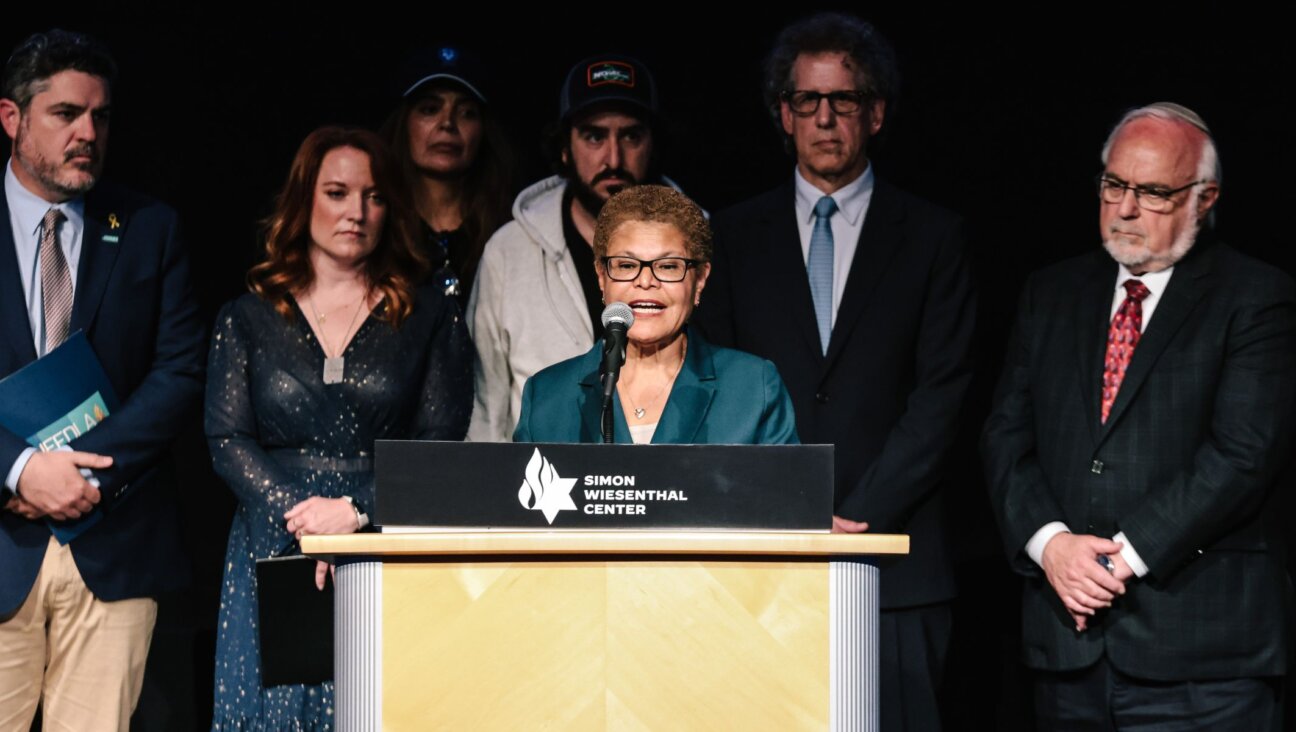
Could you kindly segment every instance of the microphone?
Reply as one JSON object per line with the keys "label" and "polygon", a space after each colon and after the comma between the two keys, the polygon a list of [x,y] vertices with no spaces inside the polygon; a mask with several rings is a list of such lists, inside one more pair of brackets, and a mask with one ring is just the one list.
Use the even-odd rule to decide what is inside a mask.
{"label": "microphone", "polygon": [[[603,359],[603,374],[613,374],[613,385],[619,376],[619,371],[625,360],[627,332],[633,325],[634,317],[632,309],[624,302],[614,302],[605,307],[600,318],[605,329]],[[610,392],[605,385],[605,397],[609,396]]]}
{"label": "microphone", "polygon": [[620,370],[625,361],[626,353],[627,331],[633,326],[634,318],[632,309],[624,302],[614,302],[606,306],[601,315],[601,320],[605,330],[602,369],[603,402],[602,409],[602,430],[604,443],[613,443],[612,401]]}

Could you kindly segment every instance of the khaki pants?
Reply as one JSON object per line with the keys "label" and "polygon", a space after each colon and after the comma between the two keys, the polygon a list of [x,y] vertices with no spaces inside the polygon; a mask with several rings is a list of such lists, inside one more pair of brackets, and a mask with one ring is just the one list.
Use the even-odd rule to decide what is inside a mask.
{"label": "khaki pants", "polygon": [[97,600],[83,582],[69,549],[51,537],[37,580],[26,600],[14,616],[0,623],[0,732],[28,732],[38,703],[42,703],[43,729],[76,732],[128,730],[130,717],[139,698],[147,655],[157,611],[156,601],[146,598],[109,602]]}

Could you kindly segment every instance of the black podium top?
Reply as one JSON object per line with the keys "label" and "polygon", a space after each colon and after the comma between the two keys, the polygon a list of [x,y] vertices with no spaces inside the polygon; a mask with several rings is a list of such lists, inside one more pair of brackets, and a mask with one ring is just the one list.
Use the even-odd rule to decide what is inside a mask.
{"label": "black podium top", "polygon": [[833,449],[831,445],[793,446],[522,444],[397,441],[378,441],[375,450],[376,503],[373,520],[381,526],[471,527],[525,529],[721,529],[828,530],[831,526],[833,490]]}

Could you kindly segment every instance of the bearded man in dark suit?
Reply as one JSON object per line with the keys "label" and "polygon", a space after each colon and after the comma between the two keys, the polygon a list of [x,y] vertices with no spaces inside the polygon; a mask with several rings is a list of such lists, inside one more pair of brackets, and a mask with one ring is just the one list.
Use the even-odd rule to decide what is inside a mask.
{"label": "bearded man in dark suit", "polygon": [[[27,730],[40,701],[46,729],[125,730],[139,694],[159,594],[182,585],[188,569],[180,550],[167,448],[202,393],[204,330],[198,314],[174,211],[150,199],[100,182],[107,140],[114,62],[104,47],[86,36],[57,30],[28,37],[9,58],[0,90],[0,122],[13,143],[0,208],[0,378],[51,352],[72,333],[83,331],[120,403],[97,426],[77,438],[71,450],[36,451],[23,436],[0,427],[0,641],[0,730]],[[51,533],[51,526],[79,519],[87,522],[66,544]]]}
{"label": "bearded man in dark suit", "polygon": [[767,62],[766,101],[796,160],[791,181],[716,215],[714,267],[696,319],[709,339],[774,361],[792,397],[801,441],[835,445],[835,530],[910,534],[912,554],[881,564],[880,678],[882,730],[939,729],[938,690],[948,647],[955,585],[941,485],[971,374],[975,301],[958,219],[953,214],[894,187],[875,174],[866,153],[869,140],[879,133],[899,82],[893,49],[870,24],[846,15],[821,12],[782,31]]}
{"label": "bearded man in dark suit", "polygon": [[1008,358],[981,444],[993,504],[1012,565],[1024,576],[1023,648],[1025,664],[1036,670],[1036,717],[1045,729],[1149,729],[1278,730],[1281,726],[1281,678],[1287,666],[1291,588],[1274,488],[1289,449],[1296,389],[1296,288],[1289,277],[1216,241],[1206,225],[1220,192],[1216,147],[1199,115],[1177,104],[1159,103],[1131,111],[1117,124],[1102,151],[1103,171],[1097,180],[1104,248],[1034,273],[1024,288]]}

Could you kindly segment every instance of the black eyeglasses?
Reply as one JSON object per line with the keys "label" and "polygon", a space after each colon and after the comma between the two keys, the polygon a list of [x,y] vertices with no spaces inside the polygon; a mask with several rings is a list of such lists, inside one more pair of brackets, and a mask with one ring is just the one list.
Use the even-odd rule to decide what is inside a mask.
{"label": "black eyeglasses", "polygon": [[626,256],[607,256],[602,258],[605,273],[612,281],[632,281],[638,278],[644,266],[648,266],[656,279],[662,282],[678,282],[684,279],[688,269],[699,264],[698,260],[676,257],[663,257],[652,260],[643,260]]}
{"label": "black eyeglasses", "polygon": [[1096,180],[1100,197],[1103,202],[1111,204],[1119,204],[1124,200],[1126,190],[1132,192],[1138,205],[1145,210],[1160,213],[1168,212],[1175,208],[1176,202],[1172,197],[1199,184],[1210,182],[1209,179],[1196,180],[1177,188],[1172,189],[1157,185],[1133,185],[1107,174],[1100,174]]}
{"label": "black eyeglasses", "polygon": [[868,92],[855,90],[842,90],[825,93],[803,90],[783,91],[781,97],[788,105],[792,112],[800,116],[810,116],[816,114],[821,100],[827,99],[833,112],[839,115],[848,116],[858,113],[869,96]]}

